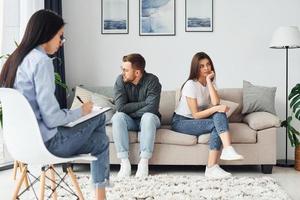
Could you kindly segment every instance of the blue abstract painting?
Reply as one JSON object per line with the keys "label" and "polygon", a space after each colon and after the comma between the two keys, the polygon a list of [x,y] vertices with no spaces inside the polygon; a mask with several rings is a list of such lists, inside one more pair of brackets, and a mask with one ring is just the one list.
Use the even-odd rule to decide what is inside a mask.
{"label": "blue abstract painting", "polygon": [[102,32],[103,34],[110,33],[128,33],[128,0],[102,0]]}
{"label": "blue abstract painting", "polygon": [[175,0],[140,0],[140,35],[175,35]]}
{"label": "blue abstract painting", "polygon": [[213,0],[186,0],[186,30],[187,32],[208,31],[212,31],[213,29]]}

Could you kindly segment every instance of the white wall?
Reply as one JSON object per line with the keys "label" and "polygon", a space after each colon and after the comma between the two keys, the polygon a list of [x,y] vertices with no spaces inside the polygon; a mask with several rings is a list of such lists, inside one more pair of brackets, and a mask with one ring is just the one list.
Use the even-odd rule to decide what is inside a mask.
{"label": "white wall", "polygon": [[[300,27],[300,0],[263,0],[257,1],[225,0],[214,0],[214,32],[205,32],[189,33],[185,32],[185,0],[176,0],[176,36],[139,36],[138,1],[130,1],[129,8],[129,35],[101,35],[100,25],[101,19],[100,0],[63,0],[63,15],[68,24],[65,29],[67,40],[65,47],[66,71],[67,83],[72,87],[78,84],[91,85],[113,85],[116,77],[120,72],[121,59],[124,54],[139,52],[146,58],[147,65],[146,70],[158,75],[164,90],[178,88],[188,76],[189,66],[193,54],[199,51],[206,51],[213,59],[218,77],[217,81],[218,87],[242,87],[242,80],[248,80],[255,84],[267,86],[277,86],[276,103],[277,111],[282,120],[285,116],[285,51],[268,48],[273,32],[278,26],[287,25],[292,25]],[[290,50],[289,58],[290,80],[290,87],[300,81],[300,49]],[[284,158],[285,141],[284,129],[278,132],[278,158]],[[293,149],[290,148],[290,157],[293,158]]]}

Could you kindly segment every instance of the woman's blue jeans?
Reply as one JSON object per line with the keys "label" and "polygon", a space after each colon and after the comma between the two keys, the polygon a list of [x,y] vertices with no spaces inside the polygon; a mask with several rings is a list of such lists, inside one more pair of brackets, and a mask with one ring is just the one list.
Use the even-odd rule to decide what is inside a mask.
{"label": "woman's blue jeans", "polygon": [[212,150],[220,150],[222,143],[219,135],[222,133],[226,132],[229,130],[228,121],[227,117],[225,113],[217,112],[205,119],[198,119],[188,118],[174,113],[171,126],[174,131],[186,134],[192,135],[199,136],[203,134],[209,134],[210,132],[210,138],[209,143],[211,151]]}
{"label": "woman's blue jeans", "polygon": [[69,157],[80,154],[86,154],[90,153],[98,159],[96,161],[92,161],[91,165],[91,169],[92,179],[95,188],[103,188],[109,185],[109,180],[109,141],[105,129],[105,116],[106,115],[102,114],[86,121],[75,126],[70,128],[66,127],[58,127],[58,132],[55,136],[45,143],[48,150],[53,154],[57,156],[64,157]]}

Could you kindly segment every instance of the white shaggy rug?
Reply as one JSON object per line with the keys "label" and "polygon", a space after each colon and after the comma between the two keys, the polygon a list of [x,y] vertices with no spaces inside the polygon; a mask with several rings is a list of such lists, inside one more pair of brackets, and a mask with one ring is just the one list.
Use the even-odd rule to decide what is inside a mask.
{"label": "white shaggy rug", "polygon": [[[225,179],[215,180],[207,179],[202,176],[157,175],[156,175],[143,178],[135,178],[134,176],[124,179],[119,179],[113,176],[111,178],[112,187],[107,189],[107,200],[158,200],[202,200],[206,199],[213,200],[291,200],[290,199],[286,192],[277,184],[275,180],[269,177],[233,177]],[[94,199],[94,193],[92,189],[89,176],[86,175],[78,177],[80,185],[84,195],[87,200]],[[58,193],[61,198],[58,199],[75,199],[68,195],[64,195],[60,189]]]}

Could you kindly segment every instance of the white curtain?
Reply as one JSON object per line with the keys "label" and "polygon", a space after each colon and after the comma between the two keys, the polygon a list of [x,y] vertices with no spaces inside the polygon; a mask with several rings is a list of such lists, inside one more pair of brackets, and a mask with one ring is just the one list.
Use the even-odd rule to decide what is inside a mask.
{"label": "white curtain", "polygon": [[[3,17],[4,13],[3,6],[3,0],[0,0],[0,57],[2,54],[2,48],[3,32]],[[2,60],[0,60],[0,71],[2,67]]]}
{"label": "white curtain", "polygon": [[[20,42],[23,36],[26,26],[31,15],[38,10],[44,8],[44,0],[0,0],[0,55],[5,54],[10,54],[16,47],[14,42],[16,41],[18,43]],[[1,62],[0,64],[0,70],[2,67]],[[3,64],[3,59],[2,62]]]}
{"label": "white curtain", "polygon": [[19,36],[20,40],[21,40],[25,31],[28,21],[32,14],[38,10],[43,9],[44,7],[44,0],[19,0],[20,2],[20,32]]}
{"label": "white curtain", "polygon": [[[0,0],[0,57],[2,54],[2,41],[3,37],[2,39],[3,31],[3,0]],[[2,131],[0,126],[0,166],[4,161],[4,151],[3,136]],[[0,72],[2,68],[2,58],[0,61]]]}
{"label": "white curtain", "polygon": [[[44,8],[44,0],[0,0],[0,55],[12,53],[16,47],[14,43],[15,41],[19,43],[22,38],[28,21],[31,15],[38,10]],[[0,168],[9,164],[12,162],[12,159],[4,147],[2,133],[0,129]],[[4,62],[4,61],[3,58],[0,62],[0,71]]]}

